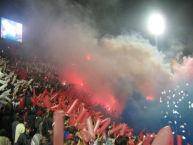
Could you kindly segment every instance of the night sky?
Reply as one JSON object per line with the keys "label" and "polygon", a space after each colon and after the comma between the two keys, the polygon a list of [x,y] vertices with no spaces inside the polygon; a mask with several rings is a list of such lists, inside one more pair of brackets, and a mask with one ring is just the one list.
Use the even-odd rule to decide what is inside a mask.
{"label": "night sky", "polygon": [[[192,55],[192,51],[190,47],[192,46],[191,40],[193,36],[192,37],[193,27],[193,19],[192,15],[193,9],[193,2],[190,0],[144,0],[91,0],[68,0],[69,3],[78,4],[82,6],[91,13],[91,18],[94,22],[95,27],[97,27],[99,32],[101,36],[108,34],[116,36],[122,33],[129,32],[136,32],[142,34],[146,38],[153,42],[154,41],[147,31],[145,23],[147,19],[148,14],[152,11],[157,10],[161,12],[166,16],[167,22],[167,30],[164,35],[160,39],[160,47],[164,47],[170,45],[171,42],[176,41],[180,41],[187,45],[183,50],[183,54],[187,56],[188,55]],[[21,22],[25,24],[30,18],[28,16],[29,3],[31,0],[28,1],[24,0],[0,0],[0,15]]]}
{"label": "night sky", "polygon": [[[146,33],[146,29],[144,26],[144,22],[147,16],[147,14],[153,10],[159,10],[164,13],[168,20],[167,37],[172,38],[179,34],[182,37],[178,39],[186,40],[188,36],[186,35],[191,35],[193,27],[193,19],[191,14],[193,10],[193,2],[190,0],[147,0],[105,0],[107,1],[99,0],[71,0],[70,2],[81,5],[91,11],[93,20],[97,23],[97,26],[102,34],[106,34],[106,33],[115,35],[119,34],[123,31],[136,31],[142,33]],[[13,19],[21,21],[25,24],[26,16],[26,12],[28,8],[25,0],[1,0],[0,5],[0,13],[2,16],[6,16]],[[146,35],[148,34],[143,34]]]}
{"label": "night sky", "polygon": [[[159,37],[159,49],[164,53],[170,54],[169,52],[173,51],[171,47],[173,43],[180,42],[183,46],[181,57],[188,56],[192,56],[193,52],[193,4],[193,0],[68,0],[67,2],[73,5],[80,5],[83,9],[82,13],[87,13],[86,16],[88,16],[91,21],[91,25],[96,29],[99,34],[98,37],[102,37],[106,35],[118,36],[123,33],[138,33],[151,42],[154,46],[154,38],[146,31],[146,22],[148,15],[151,11],[157,10],[161,12],[165,15],[167,22],[166,31],[164,35]],[[176,120],[180,118],[170,115],[167,109],[167,100],[165,100],[165,104],[161,104],[159,99],[150,102],[146,100],[140,92],[136,89],[130,98],[120,118],[120,121],[125,121],[138,132],[144,128],[148,131],[158,131],[162,127],[168,123],[172,117]],[[0,0],[0,16],[14,20],[23,23],[25,28],[27,29],[31,18],[30,13],[32,9],[31,4],[40,1],[38,0]],[[185,111],[186,102],[193,101],[191,97],[192,92],[190,87],[185,88],[184,85],[181,88],[189,93],[189,97],[181,107],[179,106],[182,114],[185,114],[182,122],[189,122],[193,124],[193,118],[192,120],[188,117],[193,114],[191,111]],[[193,130],[189,129],[184,133],[189,143],[193,142],[191,136],[193,136]],[[38,43],[38,39],[30,36],[26,34],[27,39],[26,43],[32,40]],[[57,15],[61,13],[60,9],[52,11]],[[45,3],[48,1],[54,5],[53,0],[41,0]],[[170,118],[170,119],[164,118],[165,111]],[[177,88],[167,88],[165,91],[174,90]],[[36,30],[40,30],[43,25],[35,25],[40,28]],[[187,80],[180,83],[182,84],[186,84]],[[177,125],[172,125],[175,130]],[[193,125],[189,125],[189,128],[193,128]],[[178,129],[176,132],[179,134],[181,133]],[[174,91],[173,94],[178,94],[179,93]],[[160,96],[165,94],[160,92]],[[34,30],[28,30],[29,33]],[[42,5],[36,6],[40,8]],[[177,102],[177,100],[173,100],[173,102]],[[79,19],[85,19],[83,17]],[[171,57],[176,57],[172,55]]]}

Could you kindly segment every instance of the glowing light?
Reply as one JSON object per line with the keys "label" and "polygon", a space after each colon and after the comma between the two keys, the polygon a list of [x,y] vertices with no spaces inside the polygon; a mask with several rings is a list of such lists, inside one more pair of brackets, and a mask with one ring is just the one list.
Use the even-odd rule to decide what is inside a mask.
{"label": "glowing light", "polygon": [[187,138],[184,136],[182,136],[182,139],[185,140]]}
{"label": "glowing light", "polygon": [[160,99],[160,103],[162,103],[163,102],[161,96]]}
{"label": "glowing light", "polygon": [[63,80],[62,85],[64,85],[65,87],[66,83],[65,80],[64,82]]}
{"label": "glowing light", "polygon": [[83,81],[82,83],[81,81],[80,86],[83,87],[84,85]]}
{"label": "glowing light", "polygon": [[168,121],[169,124],[172,124],[172,121]]}
{"label": "glowing light", "polygon": [[162,93],[162,95],[165,95],[166,93],[165,89]]}
{"label": "glowing light", "polygon": [[107,106],[105,107],[108,112],[112,111],[111,110],[111,107],[109,105],[105,105]]}
{"label": "glowing light", "polygon": [[107,113],[115,117],[118,117],[122,111],[123,108],[118,101],[117,102],[115,98],[117,98],[109,92],[105,90],[104,91],[98,92],[97,93],[99,94],[95,94],[93,98],[91,100],[93,105],[100,106],[107,112],[105,113]]}
{"label": "glowing light", "polygon": [[153,101],[154,99],[154,97],[152,96],[146,96],[146,100],[149,101]]}
{"label": "glowing light", "polygon": [[173,110],[173,114],[179,114],[179,112],[175,110]]}
{"label": "glowing light", "polygon": [[91,54],[86,54],[85,56],[85,60],[89,61],[93,59],[92,58]]}
{"label": "glowing light", "polygon": [[193,102],[191,105],[192,109],[193,107]]}
{"label": "glowing light", "polygon": [[163,34],[164,30],[165,32],[165,27],[166,23],[165,25],[165,20],[164,16],[159,13],[155,13],[151,15],[150,16],[148,22],[148,29],[150,32],[151,33],[154,35],[159,35]]}
{"label": "glowing light", "polygon": [[63,82],[67,82],[66,81],[70,83],[75,84],[82,87],[85,86],[86,82],[86,81],[83,75],[75,69],[71,70],[69,70],[65,72],[64,77],[65,81]]}

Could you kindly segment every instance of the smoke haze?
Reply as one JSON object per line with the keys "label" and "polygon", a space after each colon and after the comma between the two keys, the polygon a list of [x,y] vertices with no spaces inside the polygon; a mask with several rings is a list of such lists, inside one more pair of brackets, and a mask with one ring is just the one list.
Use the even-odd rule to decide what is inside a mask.
{"label": "smoke haze", "polygon": [[25,31],[30,35],[26,37],[26,41],[30,40],[27,47],[28,49],[26,54],[34,53],[50,62],[55,62],[59,67],[58,72],[61,78],[61,82],[66,81],[79,85],[90,93],[91,93],[93,97],[89,98],[93,104],[104,106],[110,113],[115,107],[118,115],[120,114],[126,104],[128,97],[132,96],[133,90],[134,88],[140,91],[143,96],[153,96],[153,99],[157,98],[159,93],[163,88],[170,84],[172,74],[170,65],[165,62],[166,56],[160,52],[145,39],[138,34],[124,34],[116,36],[106,35],[101,36],[101,34],[97,26],[97,22],[92,19],[92,11],[76,3],[74,4],[64,1],[58,0],[53,2],[43,1],[31,1],[26,4],[27,6],[26,16],[28,17],[27,27],[28,25],[30,27]]}

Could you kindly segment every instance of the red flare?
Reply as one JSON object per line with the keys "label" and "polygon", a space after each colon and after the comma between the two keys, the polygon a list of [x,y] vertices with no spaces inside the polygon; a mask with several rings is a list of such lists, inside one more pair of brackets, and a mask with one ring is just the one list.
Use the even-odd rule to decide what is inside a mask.
{"label": "red flare", "polygon": [[91,54],[87,54],[86,53],[85,58],[87,61],[91,61],[92,59],[92,58]]}
{"label": "red flare", "polygon": [[153,101],[155,99],[154,96],[146,96],[146,100],[149,101]]}

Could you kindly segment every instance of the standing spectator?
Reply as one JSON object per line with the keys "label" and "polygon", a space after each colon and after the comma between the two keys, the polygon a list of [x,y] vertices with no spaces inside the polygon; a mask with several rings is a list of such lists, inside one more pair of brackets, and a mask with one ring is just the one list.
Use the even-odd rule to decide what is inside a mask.
{"label": "standing spectator", "polygon": [[115,145],[127,145],[128,141],[128,137],[126,136],[120,136],[116,138],[115,141]]}
{"label": "standing spectator", "polygon": [[30,127],[27,125],[26,124],[25,132],[20,135],[17,141],[16,145],[30,145],[31,139],[29,135],[30,133]]}
{"label": "standing spectator", "polygon": [[53,137],[52,139],[53,132],[53,128],[52,123],[53,125],[53,118],[52,120],[53,116],[53,112],[48,112],[43,121],[42,126],[42,136],[45,137],[48,142],[48,144],[46,145],[51,145],[52,143]]}
{"label": "standing spectator", "polygon": [[0,132],[0,145],[11,145],[11,143],[8,137],[6,137],[6,133],[5,129],[1,129]]}
{"label": "standing spectator", "polygon": [[36,132],[36,133],[33,137],[31,141],[31,145],[40,145],[40,142],[42,138],[42,135],[38,132]]}
{"label": "standing spectator", "polygon": [[15,114],[13,123],[12,124],[12,141],[16,140],[15,139],[15,135],[16,127],[19,123],[19,118],[18,114]]}
{"label": "standing spectator", "polygon": [[35,126],[36,126],[37,131],[33,137],[31,141],[31,145],[40,145],[41,143],[42,138],[41,131],[41,119],[42,118],[38,117],[36,118],[36,122],[37,122]]}
{"label": "standing spectator", "polygon": [[14,141],[15,145],[18,145],[16,144],[18,140],[18,138],[19,138],[21,134],[25,132],[25,127],[23,123],[19,123],[16,127],[15,136],[15,140]]}

